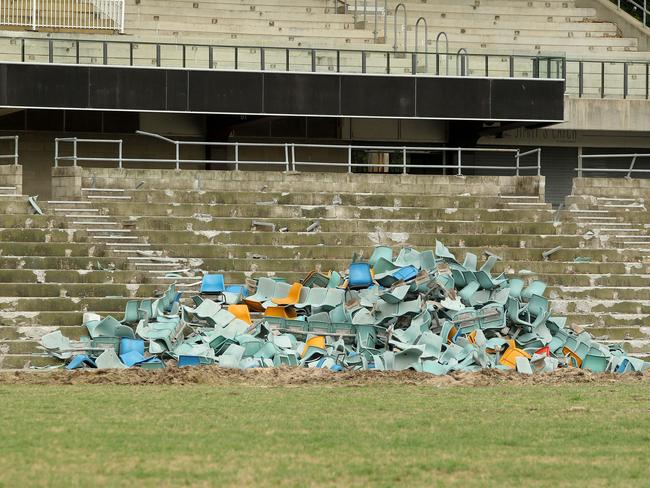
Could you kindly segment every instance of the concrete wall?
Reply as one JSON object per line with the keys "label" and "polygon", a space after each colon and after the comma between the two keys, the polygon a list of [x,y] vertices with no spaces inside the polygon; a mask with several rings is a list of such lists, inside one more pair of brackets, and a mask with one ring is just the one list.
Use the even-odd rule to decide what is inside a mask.
{"label": "concrete wall", "polygon": [[565,118],[566,122],[552,126],[553,129],[570,129],[592,131],[632,131],[636,132],[643,131],[650,131],[650,104],[647,100],[631,99],[599,99],[565,97]]}
{"label": "concrete wall", "polygon": [[456,176],[428,175],[322,173],[293,173],[266,171],[227,171],[139,169],[89,168],[59,168],[52,171],[53,187],[58,188],[57,195],[75,196],[81,193],[80,188],[90,186],[93,181],[100,187],[134,189],[143,181],[142,189],[228,189],[233,191],[243,187],[248,190],[285,191],[293,184],[313,182],[314,191],[351,191],[371,193],[382,190],[426,195],[435,194],[449,194],[454,196],[465,193],[489,196],[515,194],[520,195],[543,196],[545,189],[545,177],[529,176],[472,176],[460,177]]}

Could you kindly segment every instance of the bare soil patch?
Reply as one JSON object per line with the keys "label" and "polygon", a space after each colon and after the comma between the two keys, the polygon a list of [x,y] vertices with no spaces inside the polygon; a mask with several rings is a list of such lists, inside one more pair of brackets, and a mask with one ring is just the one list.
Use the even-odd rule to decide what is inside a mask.
{"label": "bare soil patch", "polygon": [[552,373],[527,376],[512,372],[496,370],[485,370],[474,373],[454,373],[440,377],[411,371],[395,372],[364,371],[336,373],[318,369],[284,368],[239,370],[208,366],[183,368],[169,367],[163,370],[149,371],[139,369],[117,370],[101,370],[36,372],[28,371],[0,372],[0,385],[19,384],[50,385],[169,385],[201,384],[221,386],[286,387],[315,386],[361,386],[379,384],[401,384],[440,387],[454,387],[458,386],[483,387],[508,384],[517,385],[539,385],[631,383],[650,383],[650,372],[625,374],[597,374],[577,369],[563,369]]}

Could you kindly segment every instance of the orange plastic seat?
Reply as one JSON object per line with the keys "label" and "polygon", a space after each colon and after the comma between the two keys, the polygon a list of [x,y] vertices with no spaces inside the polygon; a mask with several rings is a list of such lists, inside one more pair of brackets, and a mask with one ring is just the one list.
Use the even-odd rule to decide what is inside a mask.
{"label": "orange plastic seat", "polygon": [[249,309],[247,305],[243,304],[238,304],[234,305],[230,305],[228,308],[228,312],[232,313],[235,317],[251,325],[252,325],[252,322]]}
{"label": "orange plastic seat", "polygon": [[282,298],[273,298],[272,302],[278,305],[294,305],[300,302],[300,296],[303,286],[299,283],[293,283],[290,288],[287,296]]}
{"label": "orange plastic seat", "polygon": [[282,318],[287,319],[293,319],[297,317],[297,313],[293,307],[283,307],[280,306],[276,307],[268,307],[265,312],[265,316],[272,317]]}
{"label": "orange plastic seat", "polygon": [[565,346],[564,348],[563,346],[562,352],[566,357],[570,359],[570,365],[581,369],[583,360],[573,351],[569,348]]}
{"label": "orange plastic seat", "polygon": [[524,357],[530,359],[532,356],[523,350],[516,347],[514,340],[510,340],[508,349],[504,353],[499,362],[503,365],[508,367],[512,369],[516,369],[516,361],[517,357]]}

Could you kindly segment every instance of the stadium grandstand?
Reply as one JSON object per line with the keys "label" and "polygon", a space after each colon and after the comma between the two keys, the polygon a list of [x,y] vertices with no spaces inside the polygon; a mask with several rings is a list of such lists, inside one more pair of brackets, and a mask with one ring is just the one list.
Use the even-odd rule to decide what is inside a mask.
{"label": "stadium grandstand", "polygon": [[68,337],[79,338],[84,311],[121,316],[128,298],[149,298],[175,281],[187,294],[197,290],[201,272],[222,272],[228,284],[275,275],[298,281],[311,270],[344,270],[353,254],[369,257],[375,244],[433,249],[438,238],[455,251],[499,256],[495,270],[510,275],[523,268],[526,278],[548,282],[555,312],[607,343],[623,343],[628,353],[644,358],[650,355],[650,220],[644,201],[650,194],[650,42],[645,2],[593,0],[0,0],[0,335],[0,368],[51,365],[52,359],[38,352],[38,338],[59,326]]}

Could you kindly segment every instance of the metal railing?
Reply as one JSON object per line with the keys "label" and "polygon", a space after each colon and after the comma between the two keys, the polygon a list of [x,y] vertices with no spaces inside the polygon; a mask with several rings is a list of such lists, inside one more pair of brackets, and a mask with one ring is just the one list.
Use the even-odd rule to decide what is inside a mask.
{"label": "metal railing", "polygon": [[13,165],[18,165],[19,155],[19,136],[0,136],[0,141],[13,141],[13,153],[0,154],[0,161],[6,159],[13,160]]}
{"label": "metal railing", "polygon": [[55,28],[124,31],[124,0],[1,0],[0,5],[0,25],[30,27],[33,31],[42,28]]}
{"label": "metal railing", "polygon": [[[584,173],[616,173],[614,174],[625,173],[625,178],[631,178],[633,173],[650,174],[650,169],[643,169],[635,167],[638,159],[643,158],[650,158],[650,154],[645,153],[609,154],[592,154],[584,155],[580,149],[578,152],[578,165],[576,170],[578,177],[582,177]],[[584,167],[584,160],[630,160],[630,165],[625,168],[614,168],[610,166],[606,167]]]}
{"label": "metal railing", "polygon": [[[406,175],[411,169],[440,169],[462,175],[464,170],[485,171],[507,171],[519,176],[522,171],[531,171],[541,175],[541,148],[521,153],[519,149],[407,146],[277,143],[217,142],[203,141],[179,141],[148,132],[136,131],[140,135],[153,137],[169,143],[174,146],[174,158],[125,158],[122,153],[123,141],[119,140],[64,138],[55,139],[55,152],[54,163],[56,167],[65,162],[70,162],[74,167],[83,163],[116,163],[118,168],[123,168],[126,163],[173,165],[176,170],[180,170],[182,165],[195,164],[223,164],[232,165],[235,171],[246,165],[259,166],[264,168],[277,167],[289,172],[313,168],[322,168],[352,173],[353,169],[360,168],[398,172]],[[228,157],[221,159],[189,159],[181,157],[181,148],[198,146],[209,148],[213,147],[225,149]],[[482,154],[489,153],[503,155],[511,154],[514,165],[464,163],[462,158],[468,154]],[[118,144],[118,156],[84,156],[79,153],[79,144]],[[444,164],[414,164],[409,161],[409,155],[442,155]],[[394,156],[388,165],[381,165],[362,160],[367,158],[369,153],[382,153]],[[275,153],[276,159],[254,155],[244,158],[242,152],[249,147],[265,153],[270,151]],[[303,155],[312,158],[327,149],[326,160],[300,159],[299,150],[305,150]],[[536,164],[525,166],[521,164],[522,157],[536,156]],[[72,153],[65,155],[61,153],[62,143],[72,143]]]}
{"label": "metal railing", "polygon": [[641,22],[644,26],[648,27],[650,19],[650,11],[648,8],[648,0],[609,0],[613,3],[617,4],[617,8],[626,12]]}
{"label": "metal railing", "polygon": [[[1,60],[35,63],[152,67],[196,69],[333,73],[407,75],[435,76],[440,75],[461,75],[453,71],[457,54],[439,51],[433,52],[411,52],[387,50],[319,49],[296,47],[231,46],[223,45],[166,43],[113,40],[38,38],[21,36],[0,36]],[[536,69],[541,63],[552,62],[553,66],[563,67],[565,59],[561,56],[517,55],[487,54],[461,54],[466,62],[465,76],[484,77],[562,79],[564,71]]]}

